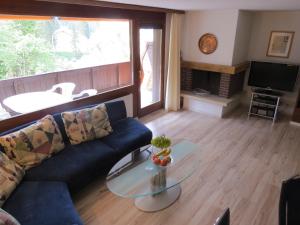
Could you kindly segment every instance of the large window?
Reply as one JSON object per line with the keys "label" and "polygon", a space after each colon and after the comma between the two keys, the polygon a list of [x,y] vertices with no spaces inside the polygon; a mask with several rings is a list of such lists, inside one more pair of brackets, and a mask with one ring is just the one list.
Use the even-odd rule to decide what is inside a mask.
{"label": "large window", "polygon": [[[0,18],[0,118],[3,111],[6,116],[30,112],[60,104],[79,98],[118,88],[132,84],[130,22],[129,20],[87,19],[48,17],[17,17],[9,18]],[[26,99],[33,99],[29,105]]]}
{"label": "large window", "polygon": [[81,21],[54,17],[48,20],[0,20],[0,77],[4,79],[59,71],[117,63],[130,61],[130,39],[129,28],[130,24],[128,20],[117,21],[107,20]]}

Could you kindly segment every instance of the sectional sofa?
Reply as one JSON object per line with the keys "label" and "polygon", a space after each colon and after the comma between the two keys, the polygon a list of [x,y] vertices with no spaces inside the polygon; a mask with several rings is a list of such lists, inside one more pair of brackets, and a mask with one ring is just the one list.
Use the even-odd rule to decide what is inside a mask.
{"label": "sectional sofa", "polygon": [[[123,101],[118,101],[105,104],[111,125],[113,129],[113,133],[103,138],[75,145],[71,145],[65,131],[63,122],[60,113],[53,115],[58,125],[63,137],[66,146],[64,150],[44,161],[38,166],[27,170],[24,178],[5,203],[2,208],[12,215],[23,225],[79,225],[83,224],[72,202],[72,195],[79,191],[89,183],[100,176],[104,177],[113,165],[124,156],[132,151],[150,143],[152,136],[152,132],[145,126],[135,119],[127,117],[125,105]],[[31,124],[29,123],[0,134],[0,136],[19,130]],[[80,108],[94,107],[93,105]]]}

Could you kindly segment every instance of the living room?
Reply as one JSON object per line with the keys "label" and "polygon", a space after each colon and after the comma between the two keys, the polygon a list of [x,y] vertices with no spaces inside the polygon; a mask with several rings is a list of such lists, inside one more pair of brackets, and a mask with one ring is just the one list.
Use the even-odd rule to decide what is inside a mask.
{"label": "living room", "polygon": [[300,51],[300,4],[292,0],[279,0],[270,2],[252,1],[187,1],[177,0],[173,2],[125,0],[112,1],[80,0],[43,0],[27,1],[16,0],[0,2],[0,224],[37,224],[50,225],[92,224],[117,225],[130,224],[273,225],[300,225],[300,180],[297,176],[300,172],[300,83],[299,79]]}

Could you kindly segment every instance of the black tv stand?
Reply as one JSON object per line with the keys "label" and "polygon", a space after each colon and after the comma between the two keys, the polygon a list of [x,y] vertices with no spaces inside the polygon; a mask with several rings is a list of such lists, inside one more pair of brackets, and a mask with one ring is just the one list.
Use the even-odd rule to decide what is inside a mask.
{"label": "black tv stand", "polygon": [[278,91],[275,91],[271,89],[258,88],[254,88],[253,90],[252,88],[252,92],[260,94],[264,94],[272,96],[276,96],[280,97],[284,94]]}

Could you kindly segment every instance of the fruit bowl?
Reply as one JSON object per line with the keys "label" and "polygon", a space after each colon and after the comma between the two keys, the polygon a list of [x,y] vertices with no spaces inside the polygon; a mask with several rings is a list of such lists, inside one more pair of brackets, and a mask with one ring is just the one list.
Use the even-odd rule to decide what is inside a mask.
{"label": "fruit bowl", "polygon": [[166,167],[171,164],[173,160],[172,161],[171,153],[171,149],[167,148],[169,149],[164,149],[158,152],[151,155],[151,160],[154,165],[161,167]]}

